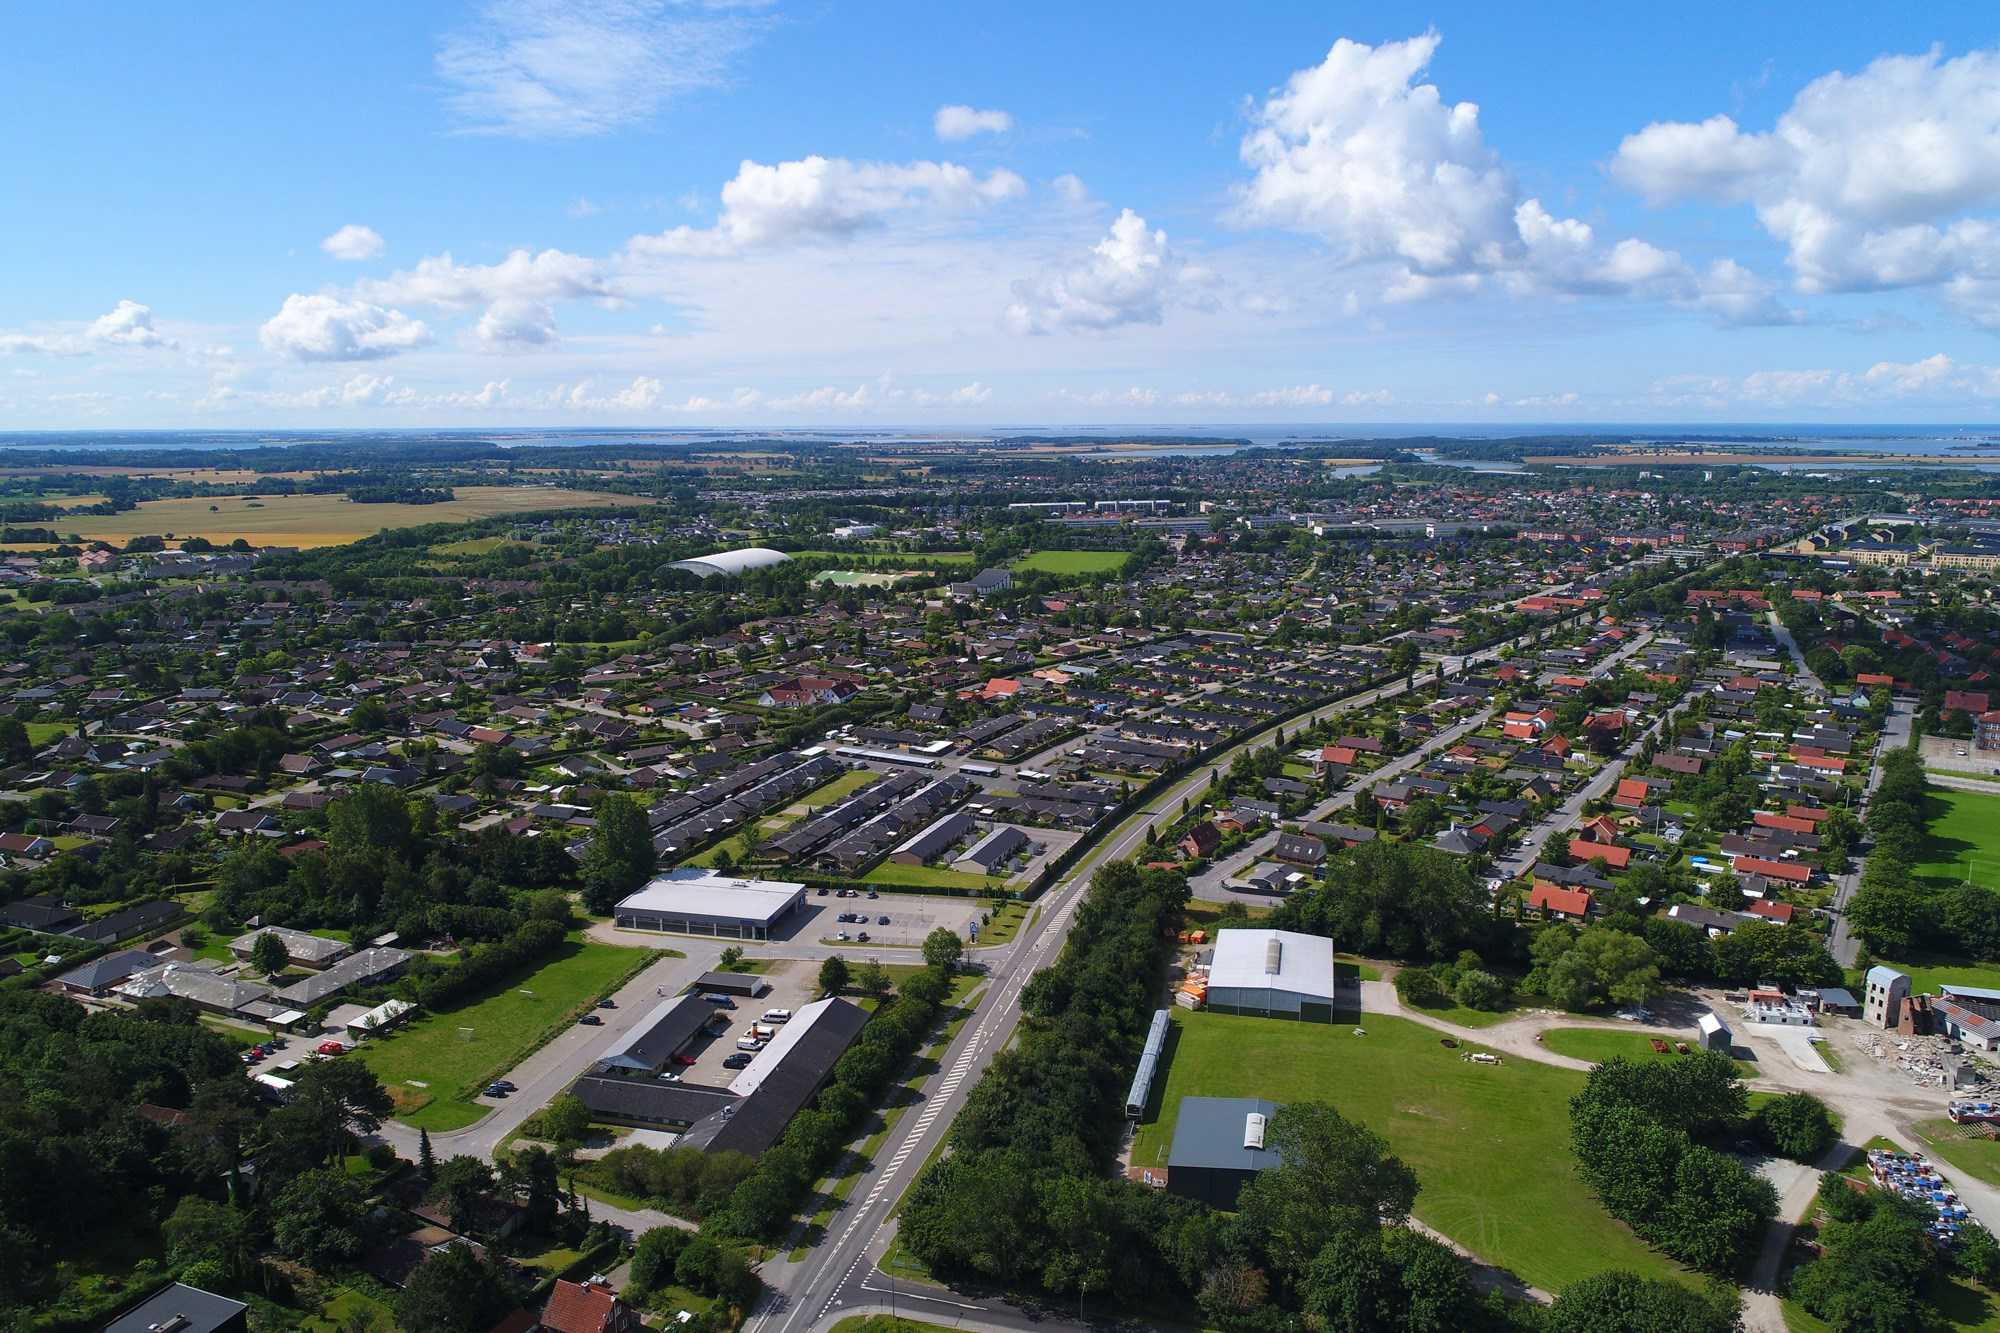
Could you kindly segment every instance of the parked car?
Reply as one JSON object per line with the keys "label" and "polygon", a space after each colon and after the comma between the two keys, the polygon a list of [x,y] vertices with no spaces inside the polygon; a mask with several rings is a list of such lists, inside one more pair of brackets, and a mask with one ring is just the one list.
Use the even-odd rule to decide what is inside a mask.
{"label": "parked car", "polygon": [[594,1013],[587,1013],[578,1020],[581,1025],[598,1026],[602,1026],[602,1019]]}
{"label": "parked car", "polygon": [[781,1008],[773,1008],[763,1012],[762,1021],[766,1023],[779,1024],[786,1022],[792,1017],[792,1013],[789,1009]]}
{"label": "parked car", "polygon": [[752,1061],[753,1057],[749,1054],[740,1052],[729,1055],[722,1061],[723,1067],[730,1069],[741,1069],[748,1066]]}
{"label": "parked car", "polygon": [[330,1040],[320,1043],[316,1049],[318,1054],[330,1056],[344,1054],[347,1048],[344,1044],[336,1040]]}
{"label": "parked car", "polygon": [[691,1066],[697,1062],[695,1057],[684,1052],[680,1052],[671,1057],[673,1063],[686,1067]]}
{"label": "parked car", "polygon": [[878,899],[880,895],[875,889],[872,888],[868,890],[866,897],[872,900]]}
{"label": "parked car", "polygon": [[671,1083],[678,1083],[682,1082],[682,1076],[679,1072],[672,1070],[668,1070],[661,1073],[659,1076],[660,1081]]}
{"label": "parked car", "polygon": [[484,1095],[496,1098],[505,1098],[508,1094],[508,1090],[496,1083],[486,1087],[484,1091]]}
{"label": "parked car", "polygon": [[823,886],[819,888],[818,887],[816,896],[822,897],[829,896],[830,890],[826,887]]}
{"label": "parked car", "polygon": [[836,940],[843,942],[849,940],[849,934],[845,931],[836,932]]}
{"label": "parked car", "polygon": [[702,998],[708,1003],[722,1008],[731,1009],[735,1007],[733,999],[726,995],[715,993],[704,993]]}
{"label": "parked car", "polygon": [[887,925],[891,924],[891,918],[888,914],[883,914],[878,917],[877,925]]}
{"label": "parked car", "polygon": [[739,1051],[753,1052],[760,1051],[766,1044],[762,1039],[751,1037],[739,1038],[736,1044]]}
{"label": "parked car", "polygon": [[513,1082],[503,1079],[494,1082],[492,1086],[504,1092],[510,1093],[518,1089]]}
{"label": "parked car", "polygon": [[857,942],[864,943],[870,942],[870,934],[865,930],[858,933],[856,937]]}
{"label": "parked car", "polygon": [[615,1000],[609,997],[606,997],[599,1000],[596,1007],[600,1009],[615,1009],[617,1006]]}

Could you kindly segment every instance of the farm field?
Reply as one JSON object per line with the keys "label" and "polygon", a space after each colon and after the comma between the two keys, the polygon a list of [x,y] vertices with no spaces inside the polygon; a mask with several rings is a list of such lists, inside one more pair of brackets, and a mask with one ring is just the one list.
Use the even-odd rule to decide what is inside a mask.
{"label": "farm field", "polygon": [[141,535],[199,536],[220,544],[242,537],[254,544],[308,547],[344,544],[385,530],[429,524],[461,522],[498,515],[540,511],[633,507],[650,503],[642,498],[606,492],[539,487],[458,487],[455,500],[431,505],[351,503],[344,495],[238,496],[180,498],[143,502],[135,509],[112,515],[88,515],[61,522],[59,530],[92,539],[122,542]]}
{"label": "farm field", "polygon": [[424,1013],[398,1032],[366,1041],[350,1055],[372,1069],[398,1100],[398,1118],[415,1127],[439,1131],[462,1128],[479,1120],[487,1110],[469,1100],[486,1078],[497,1077],[520,1060],[548,1029],[591,1004],[649,961],[652,951],[588,942],[574,936],[549,959],[482,999],[442,1012]]}
{"label": "farm field", "polygon": [[1128,551],[1056,550],[1033,552],[1014,562],[1011,569],[1072,576],[1114,572],[1122,568],[1131,557]]}
{"label": "farm field", "polygon": [[1648,1247],[1598,1205],[1579,1179],[1568,1147],[1567,1101],[1582,1085],[1583,1075],[1517,1058],[1497,1067],[1473,1064],[1440,1044],[1438,1033],[1409,1021],[1372,1014],[1362,1020],[1367,1036],[1355,1037],[1350,1027],[1177,1011],[1164,1095],[1155,1121],[1142,1122],[1131,1158],[1134,1167],[1165,1164],[1180,1100],[1187,1095],[1263,1096],[1279,1102],[1320,1099],[1381,1134],[1421,1180],[1415,1215],[1476,1254],[1549,1291],[1595,1273],[1620,1267],[1656,1277],[1681,1277],[1684,1271]]}

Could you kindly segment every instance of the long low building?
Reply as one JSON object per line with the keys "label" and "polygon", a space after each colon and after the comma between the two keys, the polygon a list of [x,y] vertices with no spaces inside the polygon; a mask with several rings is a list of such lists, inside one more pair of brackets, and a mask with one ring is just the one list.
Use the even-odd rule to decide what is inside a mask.
{"label": "long low building", "polygon": [[570,1089],[599,1121],[684,1131],[676,1146],[758,1155],[775,1145],[792,1119],[825,1085],[838,1059],[851,1047],[868,1020],[868,1013],[845,999],[834,998],[805,1005],[727,1089],[599,1073],[580,1077]]}
{"label": "long low building", "polygon": [[732,877],[693,868],[672,871],[658,877],[617,904],[614,914],[618,927],[742,939],[767,940],[774,925],[804,904],[803,884]]}
{"label": "long low building", "polygon": [[717,1009],[698,994],[690,994],[663,1001],[598,1058],[594,1066],[596,1073],[615,1075],[654,1075],[664,1069],[671,1059],[694,1041],[718,1016]]}

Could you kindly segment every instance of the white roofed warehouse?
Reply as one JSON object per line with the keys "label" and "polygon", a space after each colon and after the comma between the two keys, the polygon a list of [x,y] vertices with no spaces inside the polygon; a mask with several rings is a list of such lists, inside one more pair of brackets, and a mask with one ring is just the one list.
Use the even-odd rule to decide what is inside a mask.
{"label": "white roofed warehouse", "polygon": [[1205,1003],[1211,1011],[1323,1022],[1334,1022],[1337,997],[1332,942],[1324,937],[1266,929],[1226,929],[1217,934]]}
{"label": "white roofed warehouse", "polygon": [[617,904],[614,913],[616,924],[623,928],[742,939],[768,940],[772,927],[804,903],[805,887],[797,883],[737,878],[690,867],[662,874]]}
{"label": "white roofed warehouse", "polygon": [[668,567],[684,570],[703,578],[716,577],[735,577],[752,570],[789,562],[790,557],[780,551],[759,547],[749,547],[714,553],[710,555],[674,562]]}

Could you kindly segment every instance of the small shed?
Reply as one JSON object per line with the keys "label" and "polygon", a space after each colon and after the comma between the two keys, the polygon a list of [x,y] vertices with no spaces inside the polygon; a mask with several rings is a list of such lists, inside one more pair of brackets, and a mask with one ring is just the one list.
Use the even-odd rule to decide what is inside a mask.
{"label": "small shed", "polygon": [[765,995],[771,988],[769,983],[757,974],[716,971],[710,971],[702,975],[695,984],[694,989],[700,992],[755,998]]}
{"label": "small shed", "polygon": [[1700,1049],[1727,1054],[1731,1049],[1732,1033],[1715,1013],[1707,1013],[1700,1016],[1697,1025],[1698,1031],[1697,1038]]}

